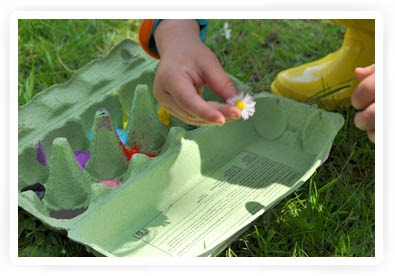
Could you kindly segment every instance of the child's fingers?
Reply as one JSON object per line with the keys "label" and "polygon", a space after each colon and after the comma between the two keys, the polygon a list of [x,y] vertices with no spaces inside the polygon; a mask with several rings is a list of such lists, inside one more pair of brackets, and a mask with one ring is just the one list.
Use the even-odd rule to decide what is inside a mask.
{"label": "child's fingers", "polygon": [[371,131],[369,131],[367,132],[369,140],[374,143],[375,143],[375,131],[373,130]]}
{"label": "child's fingers", "polygon": [[353,107],[359,110],[366,108],[368,105],[375,101],[375,76],[376,75],[372,74],[360,82],[354,91],[351,97],[351,103]]}
{"label": "child's fingers", "polygon": [[172,96],[172,95],[167,92],[162,91],[164,92],[157,93],[155,94],[157,98],[160,103],[161,107],[165,109],[168,113],[178,118],[186,123],[197,126],[209,125],[213,125],[215,123],[208,123],[208,122],[197,117],[193,114],[189,112],[181,106],[179,106]]}
{"label": "child's fingers", "polygon": [[207,121],[204,121],[194,116],[184,112],[177,108],[173,108],[173,106],[161,105],[168,113],[176,117],[186,123],[191,125],[198,126],[202,126],[213,125],[213,123],[207,123]]}
{"label": "child's fingers", "polygon": [[207,123],[202,121],[197,120],[196,116],[193,114],[184,109],[176,103],[171,94],[163,90],[162,90],[161,86],[160,88],[154,86],[155,96],[162,107],[170,114],[176,117],[189,124],[198,125],[202,125]]}
{"label": "child's fingers", "polygon": [[203,78],[216,94],[222,98],[222,99],[226,100],[232,97],[238,93],[237,89],[235,87],[223,69],[221,65],[217,59],[213,58],[211,62],[207,62],[203,68],[204,72],[203,73]]}
{"label": "child's fingers", "polygon": [[227,121],[229,120],[233,120],[240,119],[241,117],[241,113],[239,109],[237,107],[227,104],[220,103],[212,101],[209,101],[208,104],[212,107],[219,111],[223,114]]}
{"label": "child's fingers", "polygon": [[182,78],[176,82],[172,82],[172,86],[168,88],[170,89],[172,98],[179,108],[186,110],[195,117],[199,118],[203,121],[205,121],[209,124],[216,124],[223,125],[225,122],[225,118],[223,114],[219,111],[213,107],[208,104],[198,93],[196,89],[190,81],[186,79]]}
{"label": "child's fingers", "polygon": [[370,105],[364,110],[356,113],[354,120],[356,127],[362,130],[369,131],[373,131],[375,128],[375,105],[374,103]]}
{"label": "child's fingers", "polygon": [[359,81],[360,81],[370,75],[374,73],[375,73],[375,64],[372,64],[372,65],[365,67],[357,67],[355,70],[355,74]]}

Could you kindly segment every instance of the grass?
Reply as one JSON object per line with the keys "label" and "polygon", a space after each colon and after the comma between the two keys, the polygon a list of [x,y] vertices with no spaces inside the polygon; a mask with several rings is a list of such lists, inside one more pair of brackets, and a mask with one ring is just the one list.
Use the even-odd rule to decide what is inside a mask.
{"label": "grass", "polygon": [[[346,122],[335,139],[329,158],[301,188],[264,214],[243,235],[219,255],[223,256],[375,256],[375,205],[374,146],[368,140],[365,133],[356,129],[353,123],[355,113],[352,109],[338,110],[345,118]],[[250,85],[254,92],[270,91],[270,85],[277,73],[285,69],[317,59],[339,48],[344,34],[344,28],[325,20],[227,20],[232,31],[232,39],[226,40],[222,34],[223,20],[211,20],[207,44],[218,56],[226,71]],[[19,105],[25,104],[36,94],[53,84],[63,82],[70,78],[74,71],[93,59],[103,55],[114,45],[126,37],[135,39],[139,21],[133,20],[21,20],[19,26],[19,96]],[[19,215],[19,256],[91,256],[84,246],[75,243],[66,238],[64,233],[55,232],[20,209]]]}
{"label": "grass", "polygon": [[127,37],[136,40],[139,22],[135,20],[20,20],[18,28],[19,34],[19,57],[18,64],[20,69],[18,78],[19,104],[22,105],[29,101],[34,95],[54,84],[64,82],[70,78],[76,70],[92,60],[107,53],[115,44]]}

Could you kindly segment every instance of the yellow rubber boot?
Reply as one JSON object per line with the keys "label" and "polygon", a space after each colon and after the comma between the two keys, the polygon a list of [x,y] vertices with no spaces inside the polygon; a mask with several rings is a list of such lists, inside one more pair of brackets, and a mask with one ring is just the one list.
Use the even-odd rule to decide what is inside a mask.
{"label": "yellow rubber boot", "polygon": [[354,74],[354,69],[375,63],[374,55],[375,51],[374,28],[374,20],[356,19],[350,19],[348,20],[333,20],[337,23],[347,27],[343,43],[340,49],[316,61],[302,65],[280,72],[276,77],[271,86],[272,93],[299,101],[309,103],[316,103],[322,108],[329,110],[333,110],[340,107],[347,107],[351,105],[350,101],[350,97],[358,82]]}

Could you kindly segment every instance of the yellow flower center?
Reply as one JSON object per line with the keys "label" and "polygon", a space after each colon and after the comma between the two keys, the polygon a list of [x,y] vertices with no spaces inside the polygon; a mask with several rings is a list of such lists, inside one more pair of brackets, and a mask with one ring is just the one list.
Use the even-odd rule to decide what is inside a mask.
{"label": "yellow flower center", "polygon": [[239,110],[243,110],[245,107],[245,105],[243,101],[241,100],[240,100],[236,102],[235,105]]}

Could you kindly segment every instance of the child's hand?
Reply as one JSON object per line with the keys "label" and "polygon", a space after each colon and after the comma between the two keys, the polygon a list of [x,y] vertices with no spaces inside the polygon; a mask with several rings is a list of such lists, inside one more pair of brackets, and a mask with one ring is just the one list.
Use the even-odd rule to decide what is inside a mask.
{"label": "child's hand", "polygon": [[354,119],[355,124],[359,129],[367,131],[368,137],[374,144],[375,140],[375,64],[362,68],[355,68],[355,74],[360,82],[353,93],[351,98],[351,102],[353,106],[357,109],[362,111],[357,112]]}
{"label": "child's hand", "polygon": [[225,100],[237,94],[237,91],[225,73],[216,56],[201,41],[199,35],[199,26],[195,20],[163,20],[156,29],[154,34],[155,40],[160,56],[160,63],[155,77],[154,86],[154,93],[159,103],[171,114],[192,125],[222,125],[229,119],[236,119],[240,118],[241,114],[239,109],[231,105],[215,102],[206,102],[201,96],[204,85],[208,84],[216,94]]}

